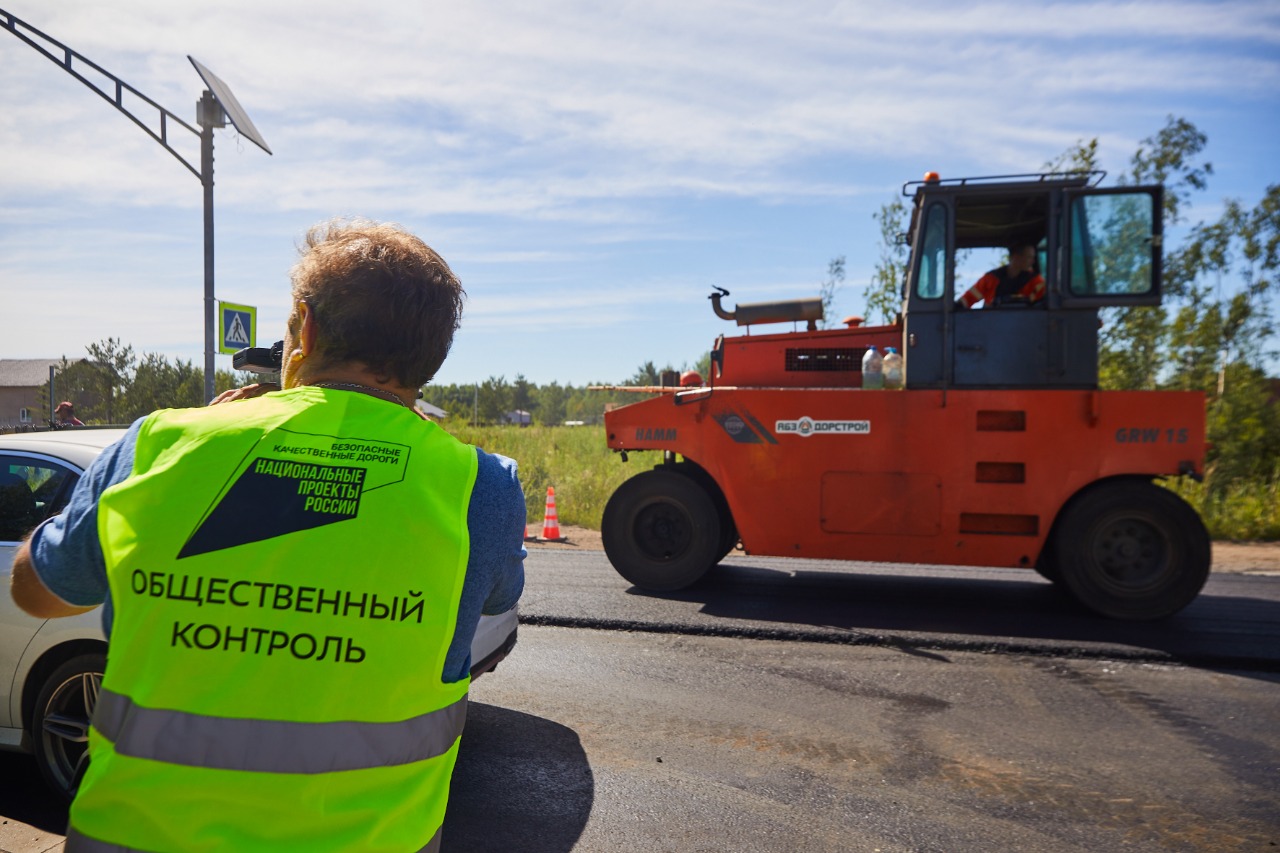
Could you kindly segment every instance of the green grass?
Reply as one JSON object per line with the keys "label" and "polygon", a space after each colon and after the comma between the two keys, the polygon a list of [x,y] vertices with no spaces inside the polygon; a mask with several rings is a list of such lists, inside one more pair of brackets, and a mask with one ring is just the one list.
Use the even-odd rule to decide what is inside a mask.
{"label": "green grass", "polygon": [[523,428],[508,426],[473,426],[447,419],[442,425],[459,440],[515,459],[519,466],[519,475],[525,492],[527,512],[531,526],[544,517],[547,487],[555,488],[559,523],[599,530],[605,503],[623,481],[660,462],[660,454],[632,454],[630,463],[623,463],[619,454],[608,449],[603,426],[534,426]]}

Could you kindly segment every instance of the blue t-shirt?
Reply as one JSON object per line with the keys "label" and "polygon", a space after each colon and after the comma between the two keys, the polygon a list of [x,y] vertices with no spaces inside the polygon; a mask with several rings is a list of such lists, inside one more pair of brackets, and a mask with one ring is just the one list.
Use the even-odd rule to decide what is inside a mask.
{"label": "blue t-shirt", "polygon": [[[524,531],[526,522],[524,497],[514,460],[477,449],[478,469],[468,510],[470,553],[460,603],[456,629],[446,658],[443,678],[447,683],[463,679],[470,670],[472,639],[481,614],[500,614],[515,606],[523,590]],[[104,557],[97,531],[97,502],[106,489],[125,480],[132,473],[136,443],[144,418],[134,422],[119,441],[105,449],[80,478],[64,512],[40,525],[31,537],[32,565],[45,586],[62,600],[77,606],[103,605],[103,630],[110,636],[112,611]]]}

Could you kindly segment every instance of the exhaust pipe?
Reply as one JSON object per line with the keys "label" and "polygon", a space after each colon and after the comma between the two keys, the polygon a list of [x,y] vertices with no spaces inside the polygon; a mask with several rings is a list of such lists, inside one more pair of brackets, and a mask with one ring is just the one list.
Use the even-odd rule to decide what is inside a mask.
{"label": "exhaust pipe", "polygon": [[715,314],[722,319],[733,321],[739,326],[784,322],[807,322],[809,331],[816,331],[816,322],[824,317],[822,299],[816,297],[785,301],[739,304],[733,312],[724,311],[721,302],[722,297],[730,295],[727,290],[713,285],[717,291],[709,296]]}

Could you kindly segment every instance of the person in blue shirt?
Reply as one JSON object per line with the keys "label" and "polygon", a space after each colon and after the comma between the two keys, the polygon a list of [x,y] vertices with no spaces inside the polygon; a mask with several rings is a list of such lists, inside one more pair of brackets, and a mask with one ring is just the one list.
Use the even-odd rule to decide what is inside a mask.
{"label": "person in blue shirt", "polygon": [[[513,608],[523,589],[525,504],[514,461],[459,444],[425,419],[413,405],[448,353],[466,294],[445,261],[428,245],[395,225],[335,220],[312,229],[292,276],[292,309],[285,330],[280,386],[259,384],[221,394],[207,410],[161,410],[134,423],[81,477],[66,510],[38,527],[16,552],[10,588],[14,601],[32,616],[68,616],[104,604],[104,630],[115,635],[94,720],[90,775],[73,807],[67,849],[155,847],[146,838],[175,838],[193,832],[239,849],[278,849],[277,828],[226,814],[192,827],[173,819],[179,800],[165,800],[166,779],[199,778],[208,786],[225,783],[224,769],[257,775],[279,798],[269,806],[300,817],[311,849],[386,849],[388,839],[414,838],[413,849],[438,849],[440,820],[462,720],[471,643],[480,615]],[[168,599],[139,592],[136,578],[183,572],[181,560],[200,555],[225,587],[230,571],[241,589],[275,585],[298,590],[299,609],[311,621],[295,640],[345,631],[360,575],[375,591],[435,589],[425,622],[420,598],[410,612],[422,629],[406,639],[420,653],[398,660],[399,646],[369,627],[382,656],[357,674],[352,669],[275,678],[297,664],[283,655],[227,644],[218,662],[272,685],[253,694],[251,714],[208,709],[202,692],[166,693],[176,705],[148,705],[147,698],[207,659],[181,654],[181,633],[149,629],[181,611]],[[345,672],[367,689],[387,688],[414,716],[384,722],[346,716],[354,706],[332,698]],[[354,578],[342,614],[300,606],[311,578]],[[298,690],[316,690],[316,706],[335,708],[334,723],[352,731],[349,743],[338,743],[298,715]],[[403,766],[433,765],[432,785],[412,791],[393,783]],[[307,774],[328,771],[335,800],[321,803]],[[382,823],[351,811],[380,802],[379,811],[406,816],[401,825]],[[250,747],[287,730],[291,747],[264,752]],[[200,732],[187,752],[182,741],[148,733],[180,730]],[[323,554],[323,572],[295,556]],[[383,555],[374,572],[367,555],[373,542]],[[314,649],[290,646],[294,657],[309,661]],[[416,541],[428,534],[437,550],[419,549]],[[365,660],[364,648],[353,659],[349,636],[346,662]],[[238,815],[260,805],[245,799]],[[237,548],[256,548],[247,562]]]}

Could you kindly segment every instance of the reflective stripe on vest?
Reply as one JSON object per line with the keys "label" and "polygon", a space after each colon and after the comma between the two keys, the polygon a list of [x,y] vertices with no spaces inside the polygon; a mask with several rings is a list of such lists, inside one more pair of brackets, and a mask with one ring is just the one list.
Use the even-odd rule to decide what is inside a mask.
{"label": "reflective stripe on vest", "polygon": [[[146,853],[148,852],[97,840],[79,833],[73,828],[68,831],[64,853]],[[417,853],[439,853],[441,842],[441,832],[439,829],[429,843]]]}
{"label": "reflective stripe on vest", "polygon": [[99,694],[93,725],[113,744],[118,753],[157,761],[215,769],[304,774],[363,769],[409,763],[437,757],[449,751],[464,729],[467,705],[466,697],[438,710],[402,722],[386,723],[348,722],[304,723],[208,716],[178,711],[140,707],[127,697],[104,689]]}

